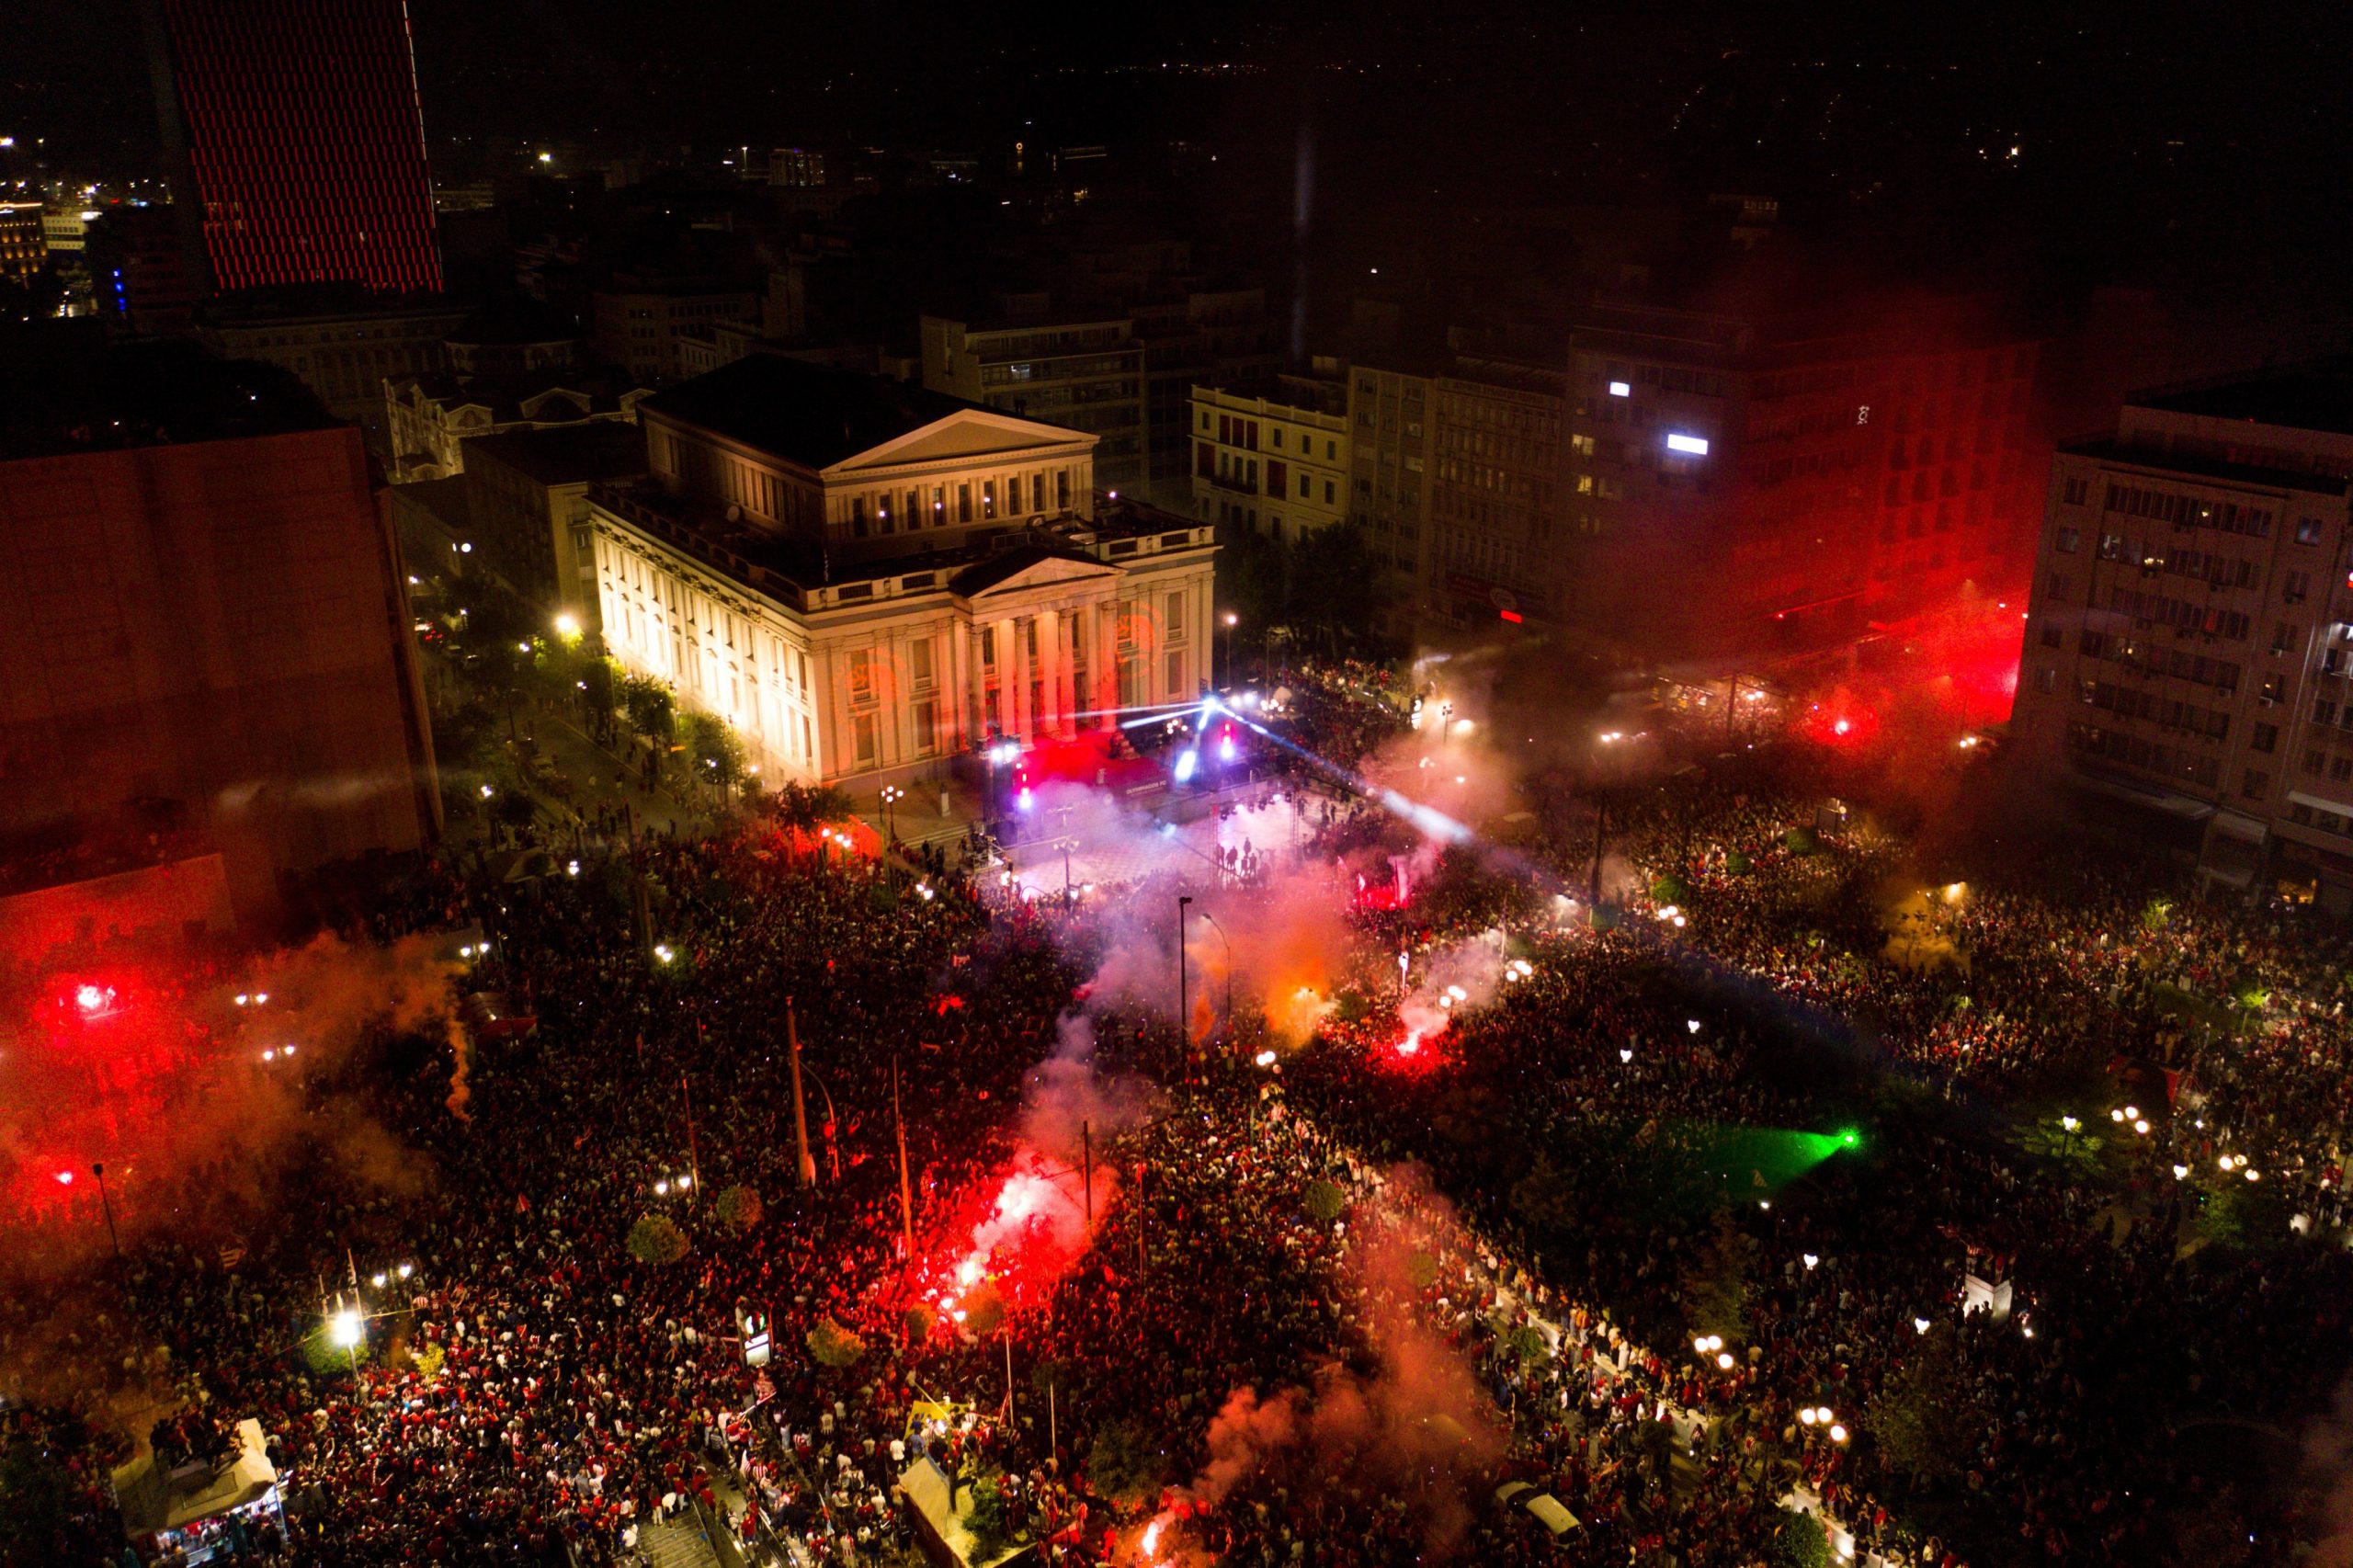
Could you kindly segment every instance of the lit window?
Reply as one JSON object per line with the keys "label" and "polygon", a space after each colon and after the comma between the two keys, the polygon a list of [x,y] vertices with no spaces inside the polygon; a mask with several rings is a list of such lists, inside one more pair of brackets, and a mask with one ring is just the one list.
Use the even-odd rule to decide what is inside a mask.
{"label": "lit window", "polygon": [[1631,397],[1631,384],[1625,381],[1614,381],[1608,383],[1608,394],[1615,397]]}
{"label": "lit window", "polygon": [[1666,446],[1670,451],[1704,456],[1709,452],[1709,442],[1705,437],[1672,432],[1666,437]]}

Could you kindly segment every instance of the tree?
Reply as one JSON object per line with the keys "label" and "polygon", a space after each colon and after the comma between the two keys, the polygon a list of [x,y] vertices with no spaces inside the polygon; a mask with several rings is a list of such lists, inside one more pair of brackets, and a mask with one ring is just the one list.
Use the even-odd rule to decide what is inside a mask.
{"label": "tree", "polygon": [[1827,1568],[1832,1560],[1826,1530],[1816,1516],[1785,1510],[1773,1532],[1768,1550],[1768,1560],[1774,1568]]}
{"label": "tree", "polygon": [[1727,853],[1724,861],[1724,868],[1727,873],[1735,876],[1746,876],[1753,870],[1753,862],[1748,855],[1739,850],[1733,850]]}
{"label": "tree", "polygon": [[1950,1322],[1939,1322],[1918,1339],[1915,1352],[1900,1367],[1865,1413],[1865,1427],[1876,1445],[1882,1464],[1917,1483],[1934,1488],[1960,1478],[1985,1435],[1986,1418],[1969,1392],[1972,1386],[1961,1361],[1957,1334]]}
{"label": "tree", "polygon": [[1680,875],[1669,872],[1654,880],[1650,890],[1654,903],[1661,906],[1680,905],[1689,902],[1692,891],[1689,883]]}
{"label": "tree", "polygon": [[625,676],[622,686],[622,707],[631,729],[640,734],[657,741],[668,739],[673,730],[675,715],[675,699],[666,685],[649,677],[634,674]]}
{"label": "tree", "polygon": [[845,792],[832,786],[814,786],[786,780],[761,802],[779,826],[789,833],[806,833],[855,814],[855,805]]}
{"label": "tree", "polygon": [[21,1434],[0,1455],[0,1562],[27,1564],[65,1561],[64,1541],[74,1510],[74,1478],[35,1437]]}
{"label": "tree", "polygon": [[963,1306],[966,1314],[961,1326],[977,1338],[984,1338],[995,1332],[1004,1323],[1007,1304],[994,1282],[984,1282],[964,1298]]}
{"label": "tree", "polygon": [[1267,630],[1283,619],[1289,563],[1284,545],[1253,528],[1233,528],[1231,540],[1223,540],[1220,562],[1221,588],[1238,619],[1237,634],[1254,643],[1263,639]]}
{"label": "tree", "polygon": [[1719,1210],[1712,1232],[1687,1256],[1681,1281],[1683,1305],[1688,1326],[1696,1334],[1721,1335],[1732,1341],[1743,1340],[1750,1290],[1749,1277],[1756,1252],[1755,1242],[1741,1230],[1729,1210]]}
{"label": "tree", "polygon": [[314,1373],[324,1374],[351,1370],[356,1363],[364,1367],[371,1361],[371,1346],[364,1339],[358,1345],[348,1347],[336,1344],[328,1327],[324,1326],[306,1338],[301,1347],[305,1365]]}
{"label": "tree", "polygon": [[1800,825],[1790,829],[1783,836],[1783,845],[1794,856],[1810,856],[1820,848],[1819,836],[1811,826]]}
{"label": "tree", "polygon": [[1370,641],[1370,630],[1381,607],[1379,589],[1381,574],[1359,524],[1342,523],[1317,529],[1301,540],[1291,553],[1286,619],[1312,643],[1333,654],[1351,651]]}
{"label": "tree", "polygon": [[746,1185],[735,1184],[723,1188],[714,1199],[713,1211],[720,1220],[737,1231],[748,1231],[759,1223],[764,1214],[764,1202],[757,1190]]}
{"label": "tree", "polygon": [[903,1320],[905,1337],[910,1346],[919,1345],[928,1338],[937,1322],[937,1315],[930,1306],[918,1302],[907,1307]]}
{"label": "tree", "polygon": [[743,778],[746,754],[742,742],[731,727],[715,715],[690,710],[678,717],[676,725],[677,738],[686,747],[692,777],[722,789],[731,788]]}
{"label": "tree", "polygon": [[1003,1485],[998,1476],[985,1476],[977,1481],[972,1488],[965,1523],[974,1540],[973,1561],[985,1562],[998,1555],[1007,1543]]}
{"label": "tree", "polygon": [[1345,1190],[1331,1180],[1319,1178],[1310,1183],[1304,1190],[1302,1197],[1303,1204],[1309,1214],[1320,1223],[1329,1224],[1337,1220],[1346,1210],[1347,1201]]}
{"label": "tree", "polygon": [[639,1217],[629,1232],[626,1242],[627,1251],[641,1262],[658,1267],[666,1267],[684,1259],[688,1250],[688,1238],[678,1225],[666,1216],[649,1214]]}
{"label": "tree", "polygon": [[864,1339],[828,1314],[806,1335],[806,1342],[812,1357],[822,1366],[836,1370],[847,1368],[863,1357],[867,1347]]}
{"label": "tree", "polygon": [[1143,1430],[1131,1420],[1117,1417],[1097,1428],[1086,1453],[1086,1471],[1094,1489],[1116,1503],[1131,1503],[1149,1495],[1160,1486],[1166,1468],[1165,1459]]}

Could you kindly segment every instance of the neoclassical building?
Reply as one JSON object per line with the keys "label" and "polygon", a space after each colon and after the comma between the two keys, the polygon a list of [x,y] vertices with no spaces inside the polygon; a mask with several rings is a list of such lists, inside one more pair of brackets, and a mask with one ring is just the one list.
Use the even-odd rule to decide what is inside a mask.
{"label": "neoclassical building", "polygon": [[1122,710],[1195,699],[1211,675],[1214,529],[1092,487],[1095,437],[874,377],[791,359],[756,355],[646,399],[639,407],[651,472],[643,481],[591,487],[589,504],[604,638],[626,668],[667,681],[684,703],[723,718],[744,736],[764,775],[867,788],[928,771],[1001,735],[1033,744],[1112,728]]}

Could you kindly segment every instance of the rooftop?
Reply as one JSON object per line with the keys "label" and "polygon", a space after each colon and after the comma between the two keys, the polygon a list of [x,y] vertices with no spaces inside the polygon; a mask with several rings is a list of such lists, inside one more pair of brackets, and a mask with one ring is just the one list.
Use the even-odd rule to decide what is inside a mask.
{"label": "rooftop", "polygon": [[2340,361],[2193,390],[2131,398],[2131,406],[2315,432],[2353,435],[2353,362]]}
{"label": "rooftop", "polygon": [[1271,404],[1330,417],[1343,416],[1346,410],[1346,387],[1341,382],[1268,375],[1196,383],[1196,391],[1211,392],[1232,397],[1256,400]]}
{"label": "rooftop", "polygon": [[470,438],[463,443],[470,462],[476,456],[487,457],[544,485],[607,480],[645,472],[647,463],[643,432],[631,423],[608,421],[578,424],[537,430],[519,430]]}
{"label": "rooftop", "polygon": [[754,355],[651,396],[640,404],[642,415],[663,415],[736,441],[814,472],[979,405],[895,381],[780,356]]}
{"label": "rooftop", "polygon": [[327,428],[338,424],[290,374],[272,365],[215,358],[193,343],[176,340],[108,346],[66,323],[58,329],[13,334],[0,352],[0,460],[255,437]]}
{"label": "rooftop", "polygon": [[594,483],[591,494],[596,502],[750,586],[793,602],[810,589],[875,581],[922,572],[970,573],[954,585],[957,593],[977,592],[1003,577],[989,574],[1014,555],[1025,558],[1004,575],[1051,556],[1094,561],[1079,535],[1105,543],[1209,528],[1204,523],[1125,498],[1115,501],[1098,494],[1095,518],[1062,517],[1039,529],[1008,525],[959,546],[915,550],[886,558],[835,559],[814,540],[787,535],[741,520],[730,521],[718,505],[675,495],[652,479],[621,479]]}
{"label": "rooftop", "polygon": [[2177,449],[2161,449],[2102,438],[2064,444],[2058,449],[2066,453],[2216,481],[2324,494],[2345,494],[2348,483],[2343,478],[2319,473],[2232,462]]}

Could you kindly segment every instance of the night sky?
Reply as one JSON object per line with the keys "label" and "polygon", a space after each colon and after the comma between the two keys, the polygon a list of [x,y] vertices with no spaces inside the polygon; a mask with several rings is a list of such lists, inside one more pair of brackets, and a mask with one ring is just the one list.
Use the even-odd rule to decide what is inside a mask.
{"label": "night sky", "polygon": [[[1866,5],[1848,0],[1795,7],[1300,3],[1142,7],[1038,0],[983,7],[846,2],[819,7],[571,0],[412,0],[428,138],[449,170],[496,137],[581,142],[597,154],[799,142],[995,152],[1020,135],[1040,143],[1193,142],[1218,151],[1231,202],[1281,207],[1305,127],[1327,216],[1427,189],[1438,202],[1546,202],[1755,190],[1779,196],[1791,219],[1887,241],[2120,279],[2211,288],[2317,268],[2353,234],[2341,179],[2353,142],[2353,97],[2342,86],[2353,8],[2331,4]],[[1,114],[100,174],[142,172],[153,154],[153,118],[129,0],[14,0],[0,26]]]}

